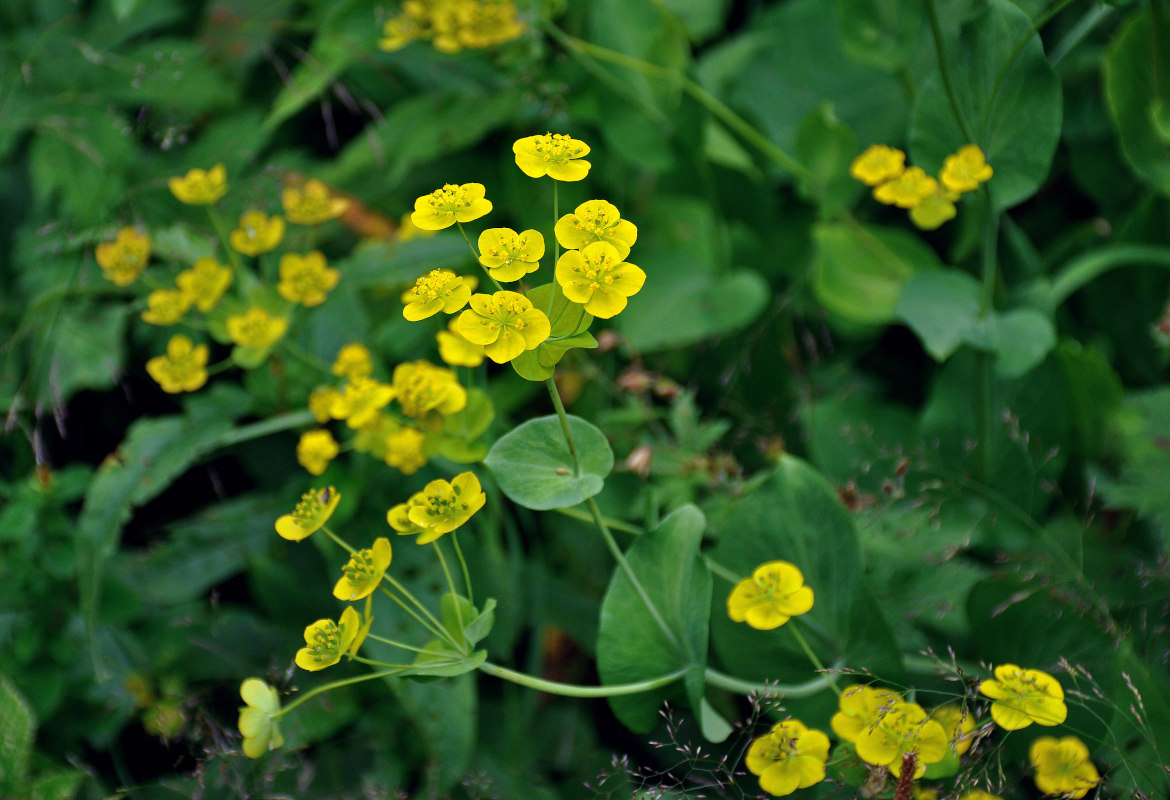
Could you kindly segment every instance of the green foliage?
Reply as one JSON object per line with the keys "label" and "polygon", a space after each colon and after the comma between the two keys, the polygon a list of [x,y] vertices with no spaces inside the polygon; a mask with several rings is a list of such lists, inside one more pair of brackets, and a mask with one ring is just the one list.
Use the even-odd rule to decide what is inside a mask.
{"label": "green foliage", "polygon": [[551,415],[529,420],[498,439],[484,460],[485,465],[491,468],[502,491],[513,501],[525,507],[540,510],[566,508],[577,505],[600,492],[613,466],[613,454],[604,433],[583,419],[570,416],[567,423],[575,446],[575,453],[570,451],[557,416]]}

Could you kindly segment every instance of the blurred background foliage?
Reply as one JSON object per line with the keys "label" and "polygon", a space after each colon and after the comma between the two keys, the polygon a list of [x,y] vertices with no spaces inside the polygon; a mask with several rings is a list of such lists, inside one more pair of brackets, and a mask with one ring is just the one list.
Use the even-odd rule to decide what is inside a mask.
{"label": "blurred background foliage", "polygon": [[[1117,794],[1166,792],[1157,744],[1170,741],[1167,617],[1170,600],[1170,388],[1167,383],[1170,148],[1164,3],[938,0],[938,18],[960,98],[995,169],[991,206],[964,200],[955,221],[927,234],[869,198],[847,167],[869,143],[898,145],[930,171],[964,142],[945,94],[923,4],[906,0],[606,0],[518,3],[529,31],[503,46],[445,54],[422,42],[384,53],[377,42],[396,5],[372,0],[246,2],[242,0],[5,0],[0,6],[0,401],[6,413],[0,456],[0,797],[586,797],[623,797],[683,762],[700,782],[719,768],[625,730],[603,702],[558,699],[480,678],[366,685],[315,700],[284,721],[287,747],[255,763],[242,756],[235,727],[240,679],[258,674],[283,691],[310,683],[290,665],[305,624],[333,610],[302,587],[331,581],[329,552],[276,539],[271,524],[310,485],[293,452],[313,373],[288,357],[181,399],[161,393],[142,368],[166,339],[134,319],[144,305],[103,279],[92,250],[126,224],[150,230],[158,258],[184,264],[212,250],[215,232],[168,193],[166,178],[220,162],[228,168],[227,219],[255,205],[274,211],[281,187],[313,176],[354,202],[346,217],[320,230],[314,243],[344,275],[339,288],[296,334],[296,345],[327,364],[346,341],[368,343],[383,366],[434,354],[429,330],[403,321],[399,293],[427,268],[470,263],[454,233],[401,242],[394,233],[416,196],[446,182],[483,182],[497,208],[492,224],[531,227],[548,223],[549,189],[515,170],[510,143],[538,131],[567,131],[594,147],[588,183],[561,185],[560,209],[605,196],[637,223],[646,287],[606,329],[600,352],[571,351],[556,378],[570,409],[605,430],[620,465],[598,500],[608,515],[648,529],[688,501],[706,513],[705,549],[740,573],[777,552],[805,551],[821,598],[838,604],[844,663],[900,683],[924,649],[970,661],[1084,665],[1105,705],[1084,726]],[[499,603],[491,657],[552,679],[595,683],[599,608],[613,565],[580,520],[510,507],[492,486],[468,547],[477,584]],[[335,523],[355,542],[383,535],[385,509],[444,470],[433,465],[413,477],[355,458],[326,475],[346,496]],[[807,680],[807,665],[786,641],[746,637],[719,610],[729,586],[715,578],[711,662],[750,680]],[[542,388],[502,369],[485,385],[496,410],[488,440],[548,407]],[[977,314],[982,241],[990,212],[1000,221],[993,317]],[[424,555],[397,546],[394,569],[424,597],[443,591]],[[732,694],[712,698],[725,718],[742,719],[751,711]],[[674,723],[653,735],[699,742],[698,724]],[[995,368],[982,419],[973,398],[990,363]],[[961,693],[928,669],[916,686]],[[1135,690],[1145,701],[1142,725],[1127,715]],[[609,762],[625,752],[648,772]],[[754,794],[751,778],[727,795]]]}

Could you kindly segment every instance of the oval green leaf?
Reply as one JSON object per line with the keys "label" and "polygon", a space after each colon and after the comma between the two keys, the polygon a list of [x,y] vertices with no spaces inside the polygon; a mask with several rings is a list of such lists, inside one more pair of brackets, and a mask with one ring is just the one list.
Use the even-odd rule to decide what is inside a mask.
{"label": "oval green leaf", "polygon": [[577,453],[579,464],[575,463],[566,443],[560,421],[555,414],[527,421],[498,440],[489,452],[484,462],[493,472],[501,489],[513,502],[533,510],[548,510],[574,506],[599,493],[613,466],[613,453],[605,436],[597,427],[578,417],[568,415],[568,423]]}

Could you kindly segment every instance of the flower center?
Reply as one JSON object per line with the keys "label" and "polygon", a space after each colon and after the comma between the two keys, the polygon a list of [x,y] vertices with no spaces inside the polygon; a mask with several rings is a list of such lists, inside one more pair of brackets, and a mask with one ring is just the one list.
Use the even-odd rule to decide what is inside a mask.
{"label": "flower center", "polygon": [[353,554],[350,560],[343,568],[344,577],[351,583],[358,584],[366,582],[375,574],[373,550],[369,549],[363,549]]}
{"label": "flower center", "polygon": [[331,661],[340,649],[341,639],[341,630],[334,621],[330,620],[323,625],[313,628],[313,642],[307,644],[307,649],[311,657],[318,662]]}
{"label": "flower center", "polygon": [[571,137],[561,134],[547,134],[535,137],[534,148],[542,157],[546,161],[562,163],[584,155],[584,148],[578,143],[574,143]]}

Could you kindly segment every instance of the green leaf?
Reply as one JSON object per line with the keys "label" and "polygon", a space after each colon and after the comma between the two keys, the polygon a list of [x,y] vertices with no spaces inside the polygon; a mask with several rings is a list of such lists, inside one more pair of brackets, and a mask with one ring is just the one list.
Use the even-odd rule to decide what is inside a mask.
{"label": "green leaf", "polygon": [[417,788],[416,795],[422,797],[439,797],[445,795],[451,787],[467,774],[475,748],[478,719],[478,700],[475,680],[465,675],[448,680],[423,682],[411,680],[391,680],[395,693],[415,728],[415,733],[426,754],[426,764],[418,765],[427,777],[426,785]]}
{"label": "green leaf", "polygon": [[443,626],[455,639],[466,641],[469,645],[473,645],[487,636],[493,624],[496,601],[492,599],[487,600],[482,611],[477,610],[468,599],[462,596],[445,593],[440,600],[440,615]]}
{"label": "green leaf", "polygon": [[[769,285],[758,273],[744,269],[716,275],[696,274],[678,274],[669,278],[667,283],[655,286],[651,294],[641,301],[636,297],[617,320],[622,331],[633,347],[642,352],[684,347],[705,339],[739,330],[753,321],[767,305],[770,295]],[[648,269],[648,274],[670,275],[666,270],[652,272]],[[667,320],[682,320],[686,324],[669,324]]]}
{"label": "green leaf", "polygon": [[906,283],[896,304],[895,312],[916,334],[929,354],[937,361],[943,362],[957,349],[974,327],[978,325],[981,290],[979,282],[967,273],[952,271],[930,271],[914,275]]}
{"label": "green leaf", "polygon": [[577,347],[592,349],[597,347],[597,341],[588,330],[594,318],[584,311],[583,306],[568,300],[553,282],[531,289],[527,296],[536,309],[546,313],[550,321],[552,337],[562,337],[555,341],[545,341],[532,350],[526,351],[512,361],[512,366],[521,377],[533,381],[544,381],[553,376],[555,366],[569,349]]}
{"label": "green leaf", "polygon": [[1120,379],[1107,358],[1099,349],[1083,346],[1071,339],[1064,339],[1057,348],[1055,353],[1065,375],[1066,391],[1072,425],[1082,450],[1091,456],[1100,453],[1106,442],[1106,433],[1122,401],[1124,390]]}
{"label": "green leaf", "polygon": [[1037,310],[1029,308],[1018,308],[996,314],[998,337],[996,348],[997,357],[995,366],[996,372],[1000,377],[1009,379],[1021,377],[1040,364],[1056,344],[1056,331],[1051,321]]}
{"label": "green leaf", "polygon": [[922,5],[918,3],[907,3],[900,0],[834,0],[838,29],[844,51],[857,61],[891,71],[906,64],[918,45],[923,29]]}
{"label": "green leaf", "polygon": [[815,603],[810,612],[773,631],[759,631],[729,620],[724,603],[732,587],[720,585],[712,625],[714,650],[735,674],[746,679],[797,682],[812,678],[812,667],[786,626],[796,625],[806,632],[805,637],[826,667],[838,662],[846,667],[863,668],[892,682],[906,680],[901,653],[881,607],[876,603],[865,576],[854,521],[841,502],[834,487],[807,463],[785,455],[773,473],[748,495],[740,500],[717,527],[717,543],[712,556],[720,565],[745,578],[760,564],[783,558],[802,570],[806,584],[814,591]]}
{"label": "green leaf", "polygon": [[918,237],[902,230],[849,223],[820,223],[813,228],[813,236],[816,249],[813,267],[813,290],[818,300],[830,311],[851,322],[866,324],[884,324],[895,320],[895,310],[904,285],[917,272],[938,269],[942,266],[933,250]]}
{"label": "green leaf", "polygon": [[111,0],[111,9],[115,18],[119,21],[125,20],[135,11],[136,7],[140,4],[141,0]]}
{"label": "green leaf", "polygon": [[[995,172],[988,185],[996,210],[1009,208],[1032,196],[1046,178],[1060,137],[1062,114],[1061,82],[1045,55],[1028,16],[1008,0],[989,0],[986,10],[963,26],[957,42],[944,43],[956,101],[971,134]],[[923,84],[913,108],[910,136],[911,161],[931,173],[938,173],[945,158],[969,142],[955,115],[940,77],[936,74]],[[1027,43],[1017,54],[1013,46],[1026,39]]]}
{"label": "green leaf", "polygon": [[487,660],[487,652],[483,650],[475,652],[468,656],[451,649],[447,643],[441,640],[433,640],[424,646],[425,653],[419,653],[414,660],[410,669],[400,674],[404,677],[455,677],[475,670]]}
{"label": "green leaf", "polygon": [[[668,515],[657,528],[637,538],[627,552],[626,560],[658,614],[652,613],[623,569],[615,569],[601,607],[597,662],[603,683],[615,684],[649,680],[685,667],[684,686],[692,708],[702,710],[712,582],[699,550],[706,524],[702,511],[688,504]],[[609,698],[614,714],[630,729],[641,734],[650,731],[658,721],[658,712],[664,700],[675,691],[671,686],[643,693]]]}
{"label": "green leaf", "polygon": [[711,742],[717,743],[725,741],[735,729],[714,708],[705,697],[701,702],[700,719],[701,730],[704,738]]}
{"label": "green leaf", "polygon": [[15,792],[21,789],[28,770],[28,763],[36,726],[36,721],[30,706],[6,675],[0,675],[0,789]]}
{"label": "green leaf", "polygon": [[593,320],[593,316],[584,311],[584,307],[569,300],[555,283],[550,282],[533,288],[528,292],[527,297],[535,308],[545,313],[549,319],[551,328],[550,336],[572,336],[587,331]]}
{"label": "green leaf", "polygon": [[[1154,33],[1148,10],[1144,10],[1131,16],[1118,32],[1109,47],[1103,65],[1105,94],[1110,114],[1124,158],[1137,177],[1164,194],[1170,194],[1170,137],[1159,122],[1165,120],[1165,100],[1156,94],[1159,83],[1166,84],[1166,76],[1155,76]],[[1170,41],[1170,32],[1163,30],[1160,34],[1163,43]]]}
{"label": "green leaf", "polygon": [[798,160],[808,168],[809,174],[802,184],[802,190],[819,205],[820,214],[824,218],[831,217],[846,209],[863,188],[850,174],[849,167],[859,150],[856,137],[852,131],[838,119],[830,103],[823,103],[805,118],[797,132],[796,153]]}
{"label": "green leaf", "polygon": [[579,471],[567,446],[559,418],[555,414],[527,421],[500,438],[493,446],[484,462],[493,472],[502,491],[513,501],[525,507],[537,510],[547,510],[574,506],[599,493],[613,466],[613,454],[605,435],[588,421],[569,415],[568,423],[579,460]]}
{"label": "green leaf", "polygon": [[47,351],[47,370],[37,371],[45,376],[43,383],[37,387],[37,395],[41,401],[54,407],[63,405],[77,392],[84,389],[105,389],[114,386],[124,365],[125,355],[125,330],[128,318],[126,308],[114,303],[103,306],[81,304],[64,308],[56,319],[56,324],[44,328]]}

